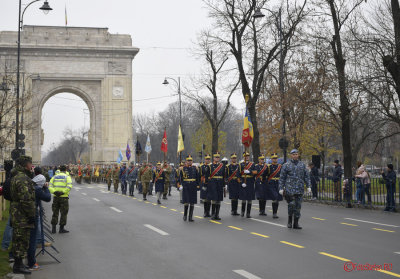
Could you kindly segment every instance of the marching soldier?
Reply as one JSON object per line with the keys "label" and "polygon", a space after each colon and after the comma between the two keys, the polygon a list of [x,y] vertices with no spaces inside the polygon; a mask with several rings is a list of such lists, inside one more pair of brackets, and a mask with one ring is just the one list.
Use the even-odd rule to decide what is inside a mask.
{"label": "marching soldier", "polygon": [[140,168],[139,173],[139,179],[141,180],[142,184],[142,188],[143,200],[147,201],[147,195],[149,188],[149,184],[152,178],[152,169],[150,164],[144,163],[143,164],[142,168]]}
{"label": "marching soldier", "polygon": [[164,192],[165,175],[166,175],[163,168],[161,166],[161,162],[158,162],[152,176],[152,181],[154,182],[156,195],[157,197],[157,203],[161,205],[161,201],[160,201],[162,193]]}
{"label": "marching soldier", "polygon": [[112,178],[114,186],[114,192],[117,193],[118,193],[119,181],[119,169],[117,164],[115,164],[114,167],[112,174]]}
{"label": "marching soldier", "polygon": [[267,216],[266,212],[265,211],[266,207],[267,191],[267,186],[264,177],[266,176],[263,174],[267,173],[268,166],[265,162],[265,157],[263,154],[259,156],[259,162],[256,166],[255,164],[255,169],[257,172],[255,176],[255,185],[256,197],[259,201],[259,215],[262,216]]}
{"label": "marching soldier", "polygon": [[105,176],[106,182],[107,180],[108,191],[110,191],[112,180],[112,166],[109,166]]}
{"label": "marching soldier", "polygon": [[217,151],[213,156],[213,163],[209,165],[210,173],[208,178],[207,193],[207,200],[211,200],[212,208],[212,220],[221,220],[219,214],[221,203],[223,199],[224,185],[226,174],[224,164],[220,162],[220,155]]}
{"label": "marching soldier", "polygon": [[200,173],[201,179],[200,184],[201,182],[200,198],[203,202],[204,208],[204,217],[211,217],[210,213],[211,205],[211,201],[207,199],[207,188],[208,178],[210,174],[209,172],[210,170],[209,166],[211,158],[211,157],[208,153],[205,157],[205,163],[200,166]]}
{"label": "marching soldier", "polygon": [[126,195],[127,191],[127,181],[126,183],[127,175],[127,170],[126,163],[123,163],[122,167],[119,172],[119,178],[121,185],[121,191],[123,195]]}
{"label": "marching soldier", "polygon": [[229,194],[229,198],[231,201],[231,215],[236,216],[240,215],[237,213],[238,208],[238,202],[240,189],[239,170],[239,166],[237,163],[237,156],[234,152],[231,156],[231,162],[227,167],[227,176],[226,174],[227,180],[227,187]]}
{"label": "marching soldier", "polygon": [[199,173],[196,167],[192,165],[193,160],[190,154],[186,159],[186,166],[183,167],[179,173],[178,185],[181,193],[182,191],[182,197],[184,205],[184,213],[183,220],[186,221],[187,219],[188,211],[189,209],[189,222],[194,222],[193,218],[194,204],[197,204],[197,192],[200,187],[199,184],[200,180],[199,177]]}
{"label": "marching soldier", "polygon": [[299,226],[298,221],[301,215],[300,213],[301,207],[304,191],[304,185],[308,186],[307,187],[307,192],[310,193],[311,192],[310,183],[310,176],[305,164],[299,160],[299,154],[297,149],[293,149],[290,153],[291,159],[282,166],[279,183],[279,194],[284,195],[286,200],[288,204],[288,223],[287,227],[292,229],[292,220],[294,215],[293,229],[303,229]]}
{"label": "marching soldier", "polygon": [[167,200],[167,195],[169,192],[169,196],[171,195],[170,192],[170,178],[172,171],[172,167],[165,162],[164,163],[164,167],[163,165],[165,177],[164,186],[163,199],[166,200]]}
{"label": "marching soldier", "polygon": [[[178,191],[179,189],[178,184],[178,183],[180,177],[180,173],[185,165],[184,161],[183,163],[182,161],[176,171],[176,178]],[[180,198],[180,203],[183,204],[182,193],[182,191],[180,191],[179,192]]]}
{"label": "marching soldier", "polygon": [[279,181],[280,173],[282,165],[278,163],[278,156],[276,153],[272,153],[274,154],[271,154],[272,163],[268,166],[268,171],[263,175],[265,175],[264,180],[266,180],[267,186],[267,200],[272,200],[272,204],[273,216],[274,219],[279,218],[277,215],[278,208],[279,204],[280,203],[278,202],[283,200],[282,195],[279,194]]}
{"label": "marching soldier", "polygon": [[129,184],[129,195],[133,197],[134,195],[134,188],[136,183],[138,172],[138,168],[135,167],[134,162],[131,162],[131,165],[127,175],[127,180]]}
{"label": "marching soldier", "polygon": [[[242,186],[239,193],[239,198],[242,202],[241,215],[243,218],[247,208],[246,217],[251,219],[250,212],[251,214],[252,201],[255,200],[255,184],[254,177],[257,173],[254,163],[249,161],[251,155],[247,152],[243,153],[244,160],[239,167],[240,175]],[[245,206],[247,202],[247,207]]]}

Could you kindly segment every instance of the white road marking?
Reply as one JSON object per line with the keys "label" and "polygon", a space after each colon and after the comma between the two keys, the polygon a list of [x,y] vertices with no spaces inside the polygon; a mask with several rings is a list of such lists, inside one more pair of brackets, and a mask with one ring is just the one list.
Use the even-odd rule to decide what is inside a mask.
{"label": "white road marking", "polygon": [[99,192],[104,193],[110,193],[108,191],[104,191],[102,190]]}
{"label": "white road marking", "polygon": [[234,270],[232,271],[246,278],[251,279],[262,279],[262,278],[248,272],[244,270]]}
{"label": "white road marking", "polygon": [[88,194],[85,193],[81,193],[81,194],[86,196]]}
{"label": "white road marking", "polygon": [[164,236],[169,235],[168,233],[157,228],[151,225],[147,224],[144,225],[144,226]]}
{"label": "white road marking", "polygon": [[368,221],[356,219],[350,218],[343,218],[345,219],[355,221],[362,222],[366,223],[379,225],[383,226],[394,227],[399,228],[400,226],[387,224],[379,223]]}
{"label": "white road marking", "polygon": [[122,211],[114,207],[111,207],[109,208],[119,213],[123,212]]}
{"label": "white road marking", "polygon": [[78,189],[83,189],[81,187],[75,186],[74,188],[80,190]]}
{"label": "white road marking", "polygon": [[394,252],[395,254],[399,254],[400,256],[400,252]]}
{"label": "white road marking", "polygon": [[95,188],[93,186],[88,186],[87,188],[91,189]]}
{"label": "white road marking", "polygon": [[101,201],[99,199],[95,198],[92,199],[98,202]]}
{"label": "white road marking", "polygon": [[258,219],[254,218],[250,218],[250,220],[252,220],[260,222],[269,224],[281,227],[287,227],[284,225],[271,222]]}

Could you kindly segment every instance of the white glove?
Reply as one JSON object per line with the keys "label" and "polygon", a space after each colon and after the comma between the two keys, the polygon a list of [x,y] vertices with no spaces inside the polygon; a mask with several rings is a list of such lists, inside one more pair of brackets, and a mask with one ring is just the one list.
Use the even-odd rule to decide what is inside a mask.
{"label": "white glove", "polygon": [[283,195],[284,190],[283,192],[283,190],[279,190],[279,194],[282,195]]}
{"label": "white glove", "polygon": [[242,185],[243,189],[244,188],[247,186],[244,182]]}
{"label": "white glove", "polygon": [[311,188],[307,188],[307,192],[308,194],[311,193]]}
{"label": "white glove", "polygon": [[179,186],[179,191],[182,191],[183,189],[182,185],[180,188]]}
{"label": "white glove", "polygon": [[151,183],[152,183],[152,180],[148,181]]}
{"label": "white glove", "polygon": [[227,189],[228,187],[226,184],[224,188]]}
{"label": "white glove", "polygon": [[251,172],[248,170],[244,170],[245,175],[246,174],[249,174]]}
{"label": "white glove", "polygon": [[203,186],[202,189],[204,191],[208,190],[206,189],[208,188]]}

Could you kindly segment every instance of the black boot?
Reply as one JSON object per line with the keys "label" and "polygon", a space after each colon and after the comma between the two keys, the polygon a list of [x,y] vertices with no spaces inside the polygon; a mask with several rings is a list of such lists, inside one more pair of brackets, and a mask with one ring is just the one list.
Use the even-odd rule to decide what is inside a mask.
{"label": "black boot", "polygon": [[184,205],[184,213],[183,220],[186,221],[187,220],[188,208],[189,206],[188,205]]}
{"label": "black boot", "polygon": [[266,201],[264,200],[260,200],[259,203],[259,211],[260,211],[259,215],[262,216],[267,216],[267,214],[265,212],[266,205]]}
{"label": "black boot", "polygon": [[248,202],[247,205],[247,209],[246,218],[251,218],[250,214],[252,205],[252,203]]}
{"label": "black boot", "polygon": [[288,216],[288,222],[287,226],[288,228],[292,228],[292,216]]}
{"label": "black boot", "polygon": [[246,209],[246,202],[244,201],[242,201],[241,212],[241,217],[245,217],[244,216]]}
{"label": "black boot", "polygon": [[65,227],[60,225],[59,233],[69,233],[69,231],[64,228]]}
{"label": "black boot", "polygon": [[157,203],[157,204],[161,204],[161,202],[158,198]]}
{"label": "black boot", "polygon": [[23,264],[22,259],[23,258],[17,257],[16,256],[13,266],[13,273],[18,274],[31,274],[31,271]]}
{"label": "black boot", "polygon": [[211,218],[212,220],[215,216],[216,206],[217,205],[212,203],[211,206]]}
{"label": "black boot", "polygon": [[211,217],[210,212],[210,208],[211,204],[209,202],[205,201],[204,204],[204,216],[205,218],[210,217]]}
{"label": "black boot", "polygon": [[190,205],[189,210],[189,222],[194,222],[193,217],[194,205]]}
{"label": "black boot", "polygon": [[56,233],[56,225],[52,225],[52,229],[51,233],[54,234]]}
{"label": "black boot", "polygon": [[232,212],[230,213],[234,216],[238,216],[239,215],[237,211],[238,207],[238,200],[232,200],[231,202],[232,208]]}
{"label": "black boot", "polygon": [[298,224],[299,218],[294,218],[293,230],[294,229],[302,229],[302,227]]}
{"label": "black boot", "polygon": [[166,200],[167,200],[167,198],[166,194],[163,194],[163,199]]}
{"label": "black boot", "polygon": [[143,194],[143,200],[146,201],[147,200],[146,195],[147,194]]}
{"label": "black boot", "polygon": [[220,204],[215,204],[215,213],[212,218],[212,220],[221,220],[220,216],[219,218]]}
{"label": "black boot", "polygon": [[272,203],[273,214],[273,218],[275,219],[279,218],[277,215],[277,214],[279,203]]}

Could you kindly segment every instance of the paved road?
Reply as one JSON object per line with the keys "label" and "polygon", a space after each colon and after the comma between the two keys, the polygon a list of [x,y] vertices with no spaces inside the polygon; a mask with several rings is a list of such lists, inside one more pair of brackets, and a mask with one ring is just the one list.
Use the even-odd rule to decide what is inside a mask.
{"label": "paved road", "polygon": [[[156,204],[156,197],[150,197],[148,202],[143,202],[140,196],[133,198],[107,192],[105,185],[74,185],[70,200],[70,210],[67,227],[72,232],[63,235],[57,234],[55,246],[62,252],[58,256],[62,263],[58,264],[45,255],[37,258],[43,270],[37,271],[27,278],[91,279],[114,278],[118,279],[133,278],[137,279],[224,278],[231,279],[288,278],[400,278],[400,214],[357,209],[352,209],[303,203],[301,223],[303,230],[290,230],[286,228],[287,216],[286,203],[282,203],[278,213],[282,218],[272,219],[270,211],[267,217],[258,216],[257,205],[254,206],[252,219],[230,216],[229,199],[222,206],[220,223],[201,218],[203,211],[200,204],[195,209],[195,223],[182,222],[183,206],[179,204],[177,192],[160,206]],[[371,271],[345,271],[345,263],[350,261],[360,264],[392,264],[392,270],[387,272]],[[347,263],[347,269],[352,269],[353,265]],[[49,203],[46,211],[51,215]]]}

